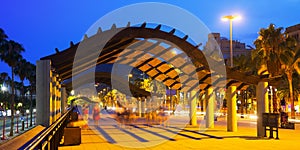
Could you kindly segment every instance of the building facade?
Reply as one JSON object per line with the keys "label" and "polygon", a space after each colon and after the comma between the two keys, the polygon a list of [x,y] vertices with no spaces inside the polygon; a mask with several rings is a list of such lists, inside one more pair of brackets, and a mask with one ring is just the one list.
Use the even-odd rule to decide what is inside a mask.
{"label": "building facade", "polygon": [[[214,38],[220,47],[220,49],[222,53],[224,58],[226,59],[230,57],[230,40],[224,37],[222,37],[221,38],[220,33],[211,33],[208,38]],[[238,41],[237,40],[233,40],[232,42],[233,56],[247,55],[248,54],[251,52],[251,49],[246,47],[246,44]]]}
{"label": "building facade", "polygon": [[298,25],[291,26],[286,28],[286,31],[285,31],[288,35],[289,36],[295,37],[294,38],[298,41],[296,42],[300,43],[300,24],[296,24]]}

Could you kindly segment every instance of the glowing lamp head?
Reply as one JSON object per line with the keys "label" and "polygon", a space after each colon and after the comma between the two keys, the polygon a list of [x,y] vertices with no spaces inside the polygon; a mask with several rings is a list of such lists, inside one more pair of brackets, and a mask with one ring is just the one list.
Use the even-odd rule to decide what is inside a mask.
{"label": "glowing lamp head", "polygon": [[71,90],[70,94],[73,95],[75,94],[74,90]]}
{"label": "glowing lamp head", "polygon": [[2,92],[7,91],[7,87],[3,86],[2,85],[1,90],[4,91]]}
{"label": "glowing lamp head", "polygon": [[233,20],[231,21],[236,20],[241,20],[241,16],[239,15],[227,15],[229,16],[224,16],[222,17],[222,21]]}

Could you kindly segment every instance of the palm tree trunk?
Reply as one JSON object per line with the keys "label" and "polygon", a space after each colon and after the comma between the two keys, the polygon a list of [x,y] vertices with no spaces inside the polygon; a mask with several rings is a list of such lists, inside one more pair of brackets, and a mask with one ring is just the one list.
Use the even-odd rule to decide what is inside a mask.
{"label": "palm tree trunk", "polygon": [[12,76],[11,87],[12,96],[11,97],[11,123],[10,132],[10,136],[13,136],[14,130],[14,99],[15,95],[14,88],[14,67],[11,67]]}
{"label": "palm tree trunk", "polygon": [[32,101],[33,93],[32,84],[31,82],[30,89],[30,127],[32,126],[32,122],[33,118],[32,120],[33,114]]}
{"label": "palm tree trunk", "polygon": [[21,94],[22,105],[21,110],[18,110],[22,112],[23,115],[24,109],[24,101],[25,97],[24,90],[24,83],[22,79],[21,81],[22,87],[21,91],[22,89]]}
{"label": "palm tree trunk", "polygon": [[288,72],[290,73],[287,73],[287,75],[289,86],[289,93],[291,105],[291,118],[294,119],[295,117],[294,101],[293,89],[292,80],[292,73]]}

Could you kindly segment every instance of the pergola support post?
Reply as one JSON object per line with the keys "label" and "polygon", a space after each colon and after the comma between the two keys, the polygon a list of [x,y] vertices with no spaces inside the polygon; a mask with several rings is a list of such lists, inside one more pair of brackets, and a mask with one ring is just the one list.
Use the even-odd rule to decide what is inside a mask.
{"label": "pergola support post", "polygon": [[206,98],[207,102],[206,117],[206,128],[214,128],[214,101],[215,97],[214,95],[214,91],[212,87],[209,87],[207,90],[206,95],[207,93]]}
{"label": "pergola support post", "polygon": [[190,106],[190,114],[189,112],[190,116],[189,114],[190,118],[190,125],[193,126],[197,126],[197,116],[196,114],[197,110],[196,106],[197,108],[197,103],[198,95],[197,91],[194,91],[194,90],[190,92],[189,102]]}
{"label": "pergola support post", "polygon": [[49,126],[50,124],[50,115],[51,117],[50,110],[50,103],[51,97],[50,91],[52,87],[50,86],[51,82],[50,71],[51,73],[51,67],[50,60],[39,60],[41,61],[37,61],[36,72],[36,115],[36,121],[38,125]]}
{"label": "pergola support post", "polygon": [[269,112],[268,99],[268,90],[267,92],[268,86],[268,82],[259,82],[256,89],[257,105],[257,118],[258,116],[257,123],[257,136],[259,137],[263,137],[264,135],[265,130],[263,126],[263,113],[268,112]]}
{"label": "pergola support post", "polygon": [[64,113],[68,110],[66,108],[68,107],[67,100],[67,96],[66,87],[62,87],[61,90],[61,112]]}
{"label": "pergola support post", "polygon": [[230,86],[227,91],[226,95],[227,99],[227,131],[232,132],[236,132],[237,130],[237,118],[236,101],[236,86]]}

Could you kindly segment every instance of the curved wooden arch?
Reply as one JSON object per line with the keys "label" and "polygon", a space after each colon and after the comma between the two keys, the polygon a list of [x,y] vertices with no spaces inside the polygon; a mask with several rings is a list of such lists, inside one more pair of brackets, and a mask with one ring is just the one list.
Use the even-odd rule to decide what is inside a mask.
{"label": "curved wooden arch", "polygon": [[[209,57],[205,57],[202,51],[197,48],[199,47],[193,45],[187,41],[187,35],[181,38],[173,34],[175,32],[167,32],[160,30],[161,25],[159,25],[155,28],[146,28],[144,23],[141,27],[129,27],[123,28],[113,29],[98,33],[95,35],[82,41],[83,42],[88,42],[100,37],[108,34],[113,31],[118,30],[117,34],[108,42],[104,48],[99,56],[97,61],[97,65],[102,64],[110,63],[114,63],[117,59],[119,54],[124,51],[127,47],[137,42],[141,41],[140,38],[147,39],[162,39],[169,42],[174,44],[186,54],[190,58],[192,62],[196,67],[196,72],[199,77],[198,79],[200,84],[207,84],[205,88],[209,87],[212,84],[210,79],[216,74],[214,73],[222,69],[224,62],[219,62]],[[73,62],[75,57],[76,51],[80,43],[75,44],[77,45],[71,45],[71,47],[61,52],[48,56],[41,58],[43,60],[50,59],[54,69],[60,76],[64,80],[72,77]],[[218,82],[223,81],[227,81],[227,86],[234,85],[241,85],[241,83],[245,83],[243,85],[253,84],[257,84],[260,80],[270,80],[268,79],[262,79],[258,76],[250,76],[242,72],[236,71],[231,68],[226,66],[226,72],[227,78],[217,80]],[[75,72],[75,75],[83,72],[89,69],[93,61],[89,61],[91,55],[97,55],[97,53],[87,55],[82,61],[85,62],[78,68],[74,68],[79,72]],[[157,77],[161,75],[165,75],[164,81],[167,81],[169,79],[173,81],[173,82],[167,86],[175,87],[176,83],[177,76],[171,77],[165,73],[169,73],[171,70],[169,69],[165,72],[159,72],[158,74],[150,76],[153,77]],[[207,61],[214,62],[215,66],[212,67],[216,70],[209,70],[210,66],[209,66]],[[151,61],[150,57],[149,60],[145,60],[146,63],[140,65],[140,67],[144,67]],[[152,70],[157,69],[157,66],[153,66],[147,71]],[[154,48],[158,46],[156,42],[151,45]],[[158,62],[158,64],[163,64],[163,61]],[[228,82],[227,79],[232,79]],[[148,70],[141,70],[146,71]]]}

